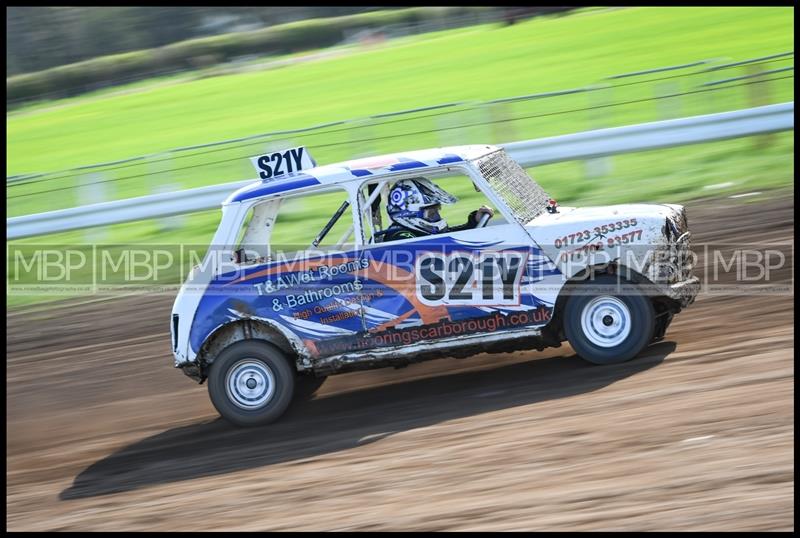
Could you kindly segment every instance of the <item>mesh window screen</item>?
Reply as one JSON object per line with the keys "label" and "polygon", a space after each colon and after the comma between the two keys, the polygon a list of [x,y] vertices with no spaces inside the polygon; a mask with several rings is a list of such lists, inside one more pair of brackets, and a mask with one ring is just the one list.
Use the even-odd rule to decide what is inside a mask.
{"label": "mesh window screen", "polygon": [[550,197],[525,171],[517,162],[510,158],[505,151],[498,151],[473,161],[478,165],[481,173],[488,181],[494,191],[502,198],[512,211],[518,222],[526,224],[545,211]]}

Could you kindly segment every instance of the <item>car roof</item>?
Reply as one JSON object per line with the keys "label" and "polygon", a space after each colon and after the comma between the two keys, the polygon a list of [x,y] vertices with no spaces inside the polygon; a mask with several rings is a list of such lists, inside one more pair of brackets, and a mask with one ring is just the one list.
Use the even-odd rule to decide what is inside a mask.
{"label": "car roof", "polygon": [[421,172],[454,163],[460,163],[478,158],[502,149],[491,145],[464,145],[405,152],[363,158],[327,165],[319,166],[299,172],[288,174],[277,180],[256,181],[239,189],[230,195],[222,204],[227,204],[285,193],[316,185],[334,185],[363,179],[369,177],[377,177],[401,171],[417,169]]}

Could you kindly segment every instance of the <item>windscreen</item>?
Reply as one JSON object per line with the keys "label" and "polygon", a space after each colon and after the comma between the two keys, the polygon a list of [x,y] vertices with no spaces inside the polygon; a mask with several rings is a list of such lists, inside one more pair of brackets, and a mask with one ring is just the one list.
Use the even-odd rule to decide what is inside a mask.
{"label": "windscreen", "polygon": [[508,205],[517,221],[524,225],[544,212],[550,197],[527,173],[517,162],[510,158],[503,149],[472,161],[478,166],[481,173],[491,186],[494,192]]}

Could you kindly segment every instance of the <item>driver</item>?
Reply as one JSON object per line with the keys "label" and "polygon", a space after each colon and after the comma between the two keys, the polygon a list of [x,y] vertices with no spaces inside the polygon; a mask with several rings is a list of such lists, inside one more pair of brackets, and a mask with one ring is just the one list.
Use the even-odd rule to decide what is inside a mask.
{"label": "driver", "polygon": [[387,206],[387,212],[393,224],[384,231],[379,233],[383,236],[380,240],[384,242],[476,228],[485,213],[490,218],[494,215],[494,211],[487,206],[483,206],[469,214],[467,222],[463,225],[448,227],[447,222],[440,215],[439,210],[442,204],[451,204],[457,201],[456,197],[441,189],[428,179],[427,178],[403,179],[395,183],[390,191]]}

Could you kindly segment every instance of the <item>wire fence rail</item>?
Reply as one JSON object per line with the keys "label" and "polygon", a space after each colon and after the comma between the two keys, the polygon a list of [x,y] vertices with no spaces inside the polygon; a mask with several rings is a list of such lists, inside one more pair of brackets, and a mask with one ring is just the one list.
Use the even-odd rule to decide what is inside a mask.
{"label": "wire fence rail", "polygon": [[[794,129],[794,102],[788,102],[743,110],[583,132],[535,140],[528,140],[502,144],[514,160],[527,167],[563,161],[595,158],[622,153],[665,148]],[[7,238],[11,240],[77,229],[107,226],[112,224],[179,215],[216,208],[233,191],[255,180],[247,180],[96,204],[7,219]]]}
{"label": "wire fence rail", "polygon": [[[359,157],[433,147],[480,143],[504,144],[517,140],[547,138],[565,134],[751,108],[793,100],[793,51],[734,62],[722,57],[610,76],[590,86],[480,101],[457,101],[298,128],[268,132],[233,139],[181,147],[151,154],[46,173],[28,173],[7,177],[7,207],[11,216],[31,215],[46,209],[65,209],[88,204],[244,180],[252,176],[248,158],[290,146],[307,145],[321,162],[337,162]],[[588,176],[604,175],[609,168],[596,158],[588,158],[586,170]]]}

